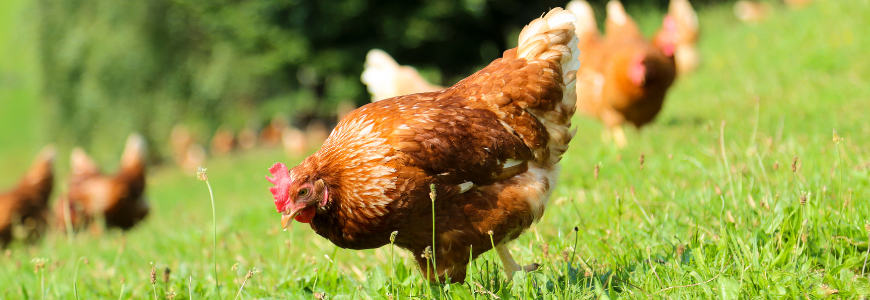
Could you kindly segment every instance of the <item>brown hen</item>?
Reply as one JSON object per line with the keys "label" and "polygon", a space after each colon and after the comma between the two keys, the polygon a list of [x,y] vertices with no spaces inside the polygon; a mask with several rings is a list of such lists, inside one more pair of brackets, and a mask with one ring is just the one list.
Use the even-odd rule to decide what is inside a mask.
{"label": "brown hen", "polygon": [[600,119],[613,135],[617,145],[622,148],[627,143],[621,125],[628,122],[638,128],[652,121],[661,109],[667,91],[674,81],[675,69],[674,53],[678,36],[678,31],[675,21],[667,15],[662,28],[652,41],[647,41],[640,32],[637,25],[625,12],[619,1],[611,1],[607,4],[606,37],[600,37],[591,8],[585,1],[576,0],[569,3],[569,9],[578,15],[577,35],[579,40],[580,58],[580,67],[577,74],[577,88],[578,106],[582,112]]}
{"label": "brown hen", "polygon": [[679,36],[676,45],[674,56],[678,75],[682,76],[693,72],[700,65],[700,58],[696,46],[699,34],[699,24],[697,15],[689,1],[690,0],[671,0],[669,6],[668,15],[672,17],[676,25]]}
{"label": "brown hen", "polygon": [[104,175],[96,163],[80,148],[74,149],[71,156],[71,173],[68,193],[57,205],[56,214],[59,226],[63,228],[68,224],[77,229],[91,224],[96,220],[102,220],[107,228],[117,228],[128,230],[145,218],[150,210],[144,195],[146,185],[144,156],[145,152],[145,141],[139,134],[131,134],[127,140],[121,160],[119,172],[112,175]]}
{"label": "brown hen", "polygon": [[[424,274],[431,280],[464,281],[469,260],[495,247],[509,277],[516,271],[536,269],[536,264],[520,267],[505,246],[542,217],[556,182],[559,162],[573,136],[569,125],[576,106],[574,79],[577,62],[574,35],[574,15],[557,7],[524,28],[519,37],[518,48],[508,50],[485,68],[444,90],[389,98],[362,106],[340,121],[320,150],[289,171],[279,162],[270,169],[276,207],[282,214],[283,227],[287,228],[293,219],[310,225],[314,231],[340,247],[352,249],[376,248],[390,243],[391,233],[396,232],[395,245],[411,251]],[[432,248],[431,262],[421,255]]]}
{"label": "brown hen", "polygon": [[11,190],[0,194],[0,248],[5,248],[13,238],[13,226],[20,226],[26,230],[26,241],[31,242],[36,241],[45,231],[49,212],[48,205],[49,197],[52,191],[54,177],[53,166],[56,153],[54,146],[48,144],[37,155],[28,171],[17,185]]}

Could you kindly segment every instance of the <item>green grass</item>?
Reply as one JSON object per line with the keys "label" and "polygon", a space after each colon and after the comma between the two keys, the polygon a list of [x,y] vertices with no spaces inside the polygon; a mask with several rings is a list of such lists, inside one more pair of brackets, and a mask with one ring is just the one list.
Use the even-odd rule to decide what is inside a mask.
{"label": "green grass", "polygon": [[[495,253],[486,253],[472,264],[467,284],[429,288],[406,251],[388,247],[364,251],[340,250],[299,222],[283,232],[263,176],[274,161],[296,163],[277,150],[265,150],[209,161],[206,165],[216,204],[218,240],[217,253],[213,251],[209,191],[204,183],[171,167],[152,168],[148,191],[153,213],[142,226],[128,233],[80,234],[73,239],[56,232],[36,247],[17,244],[0,261],[0,297],[42,299],[41,285],[46,299],[74,299],[77,288],[79,299],[152,298],[151,262],[157,267],[157,295],[163,299],[167,290],[177,294],[175,299],[215,297],[212,259],[217,261],[221,295],[228,299],[238,293],[249,269],[260,270],[246,281],[239,298],[313,299],[316,293],[330,299],[419,299],[433,296],[454,299],[505,299],[666,298],[865,298],[870,294],[869,269],[862,270],[867,258],[870,182],[870,123],[865,120],[870,91],[870,20],[870,1],[826,0],[800,11],[780,9],[770,20],[753,26],[735,22],[728,6],[713,6],[701,11],[703,68],[677,82],[658,121],[640,133],[628,132],[629,147],[621,151],[601,142],[599,123],[577,116],[578,134],[565,158],[561,180],[543,219],[509,247],[521,263],[541,262],[541,269],[506,282]],[[24,158],[36,151],[34,138],[17,136]],[[0,174],[2,183],[13,182],[27,164]],[[33,258],[47,258],[46,268],[34,273]],[[166,285],[160,275],[167,266],[172,272]],[[23,158],[3,156],[0,166]],[[832,140],[835,129],[844,140],[837,144]],[[596,163],[601,167],[597,178],[593,175]],[[791,170],[794,157],[798,157],[795,173]],[[21,109],[33,114],[32,105]]]}

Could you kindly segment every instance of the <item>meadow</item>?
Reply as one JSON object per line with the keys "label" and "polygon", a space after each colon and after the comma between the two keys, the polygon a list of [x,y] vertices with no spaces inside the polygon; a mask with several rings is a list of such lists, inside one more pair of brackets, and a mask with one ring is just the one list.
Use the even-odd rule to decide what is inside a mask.
{"label": "meadow", "polygon": [[[727,299],[818,299],[822,298],[867,299],[870,294],[870,247],[870,125],[867,121],[870,81],[870,0],[822,0],[800,11],[779,7],[771,18],[758,24],[743,24],[734,19],[728,4],[700,8],[702,66],[697,72],[678,79],[655,123],[640,131],[628,130],[629,145],[623,150],[601,140],[601,124],[578,114],[573,121],[579,130],[563,162],[561,179],[543,218],[509,247],[521,264],[540,262],[541,269],[506,280],[495,253],[486,253],[472,263],[466,284],[431,285],[424,281],[408,253],[392,246],[363,251],[339,249],[299,222],[283,232],[263,175],[274,162],[297,163],[302,157],[286,157],[280,149],[264,149],[207,160],[208,182],[214,193],[218,248],[214,252],[212,210],[208,184],[170,164],[149,169],[148,193],[152,213],[141,226],[125,234],[117,231],[81,232],[73,236],[55,231],[33,247],[17,243],[0,255],[0,299],[263,299],[604,299],[620,298]],[[14,28],[17,13],[32,8],[26,1],[4,1],[0,3],[0,57],[0,75],[0,188],[14,184],[44,140],[40,134],[36,55],[16,46],[35,42],[26,28]],[[64,191],[69,149],[61,148],[55,196]],[[649,32],[660,21],[661,13],[630,11]],[[124,141],[118,141],[115,157],[96,157],[107,169],[114,170]]]}

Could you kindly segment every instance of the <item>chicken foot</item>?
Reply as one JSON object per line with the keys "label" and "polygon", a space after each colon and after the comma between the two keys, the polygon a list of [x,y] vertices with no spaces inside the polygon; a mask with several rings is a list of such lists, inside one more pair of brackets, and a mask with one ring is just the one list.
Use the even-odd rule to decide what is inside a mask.
{"label": "chicken foot", "polygon": [[506,244],[499,244],[495,249],[499,257],[502,262],[505,269],[505,273],[508,279],[512,279],[514,273],[520,271],[530,272],[538,269],[540,265],[536,263],[528,264],[530,265],[521,266],[516,262],[506,246]]}
{"label": "chicken foot", "polygon": [[616,146],[621,149],[624,148],[627,144],[627,140],[622,126],[615,126],[617,127],[612,127],[611,130]]}
{"label": "chicken foot", "polygon": [[601,131],[601,139],[603,143],[608,144],[612,142],[619,148],[617,149],[623,149],[627,144],[627,140],[624,131],[622,127],[617,125],[617,126],[607,128]]}

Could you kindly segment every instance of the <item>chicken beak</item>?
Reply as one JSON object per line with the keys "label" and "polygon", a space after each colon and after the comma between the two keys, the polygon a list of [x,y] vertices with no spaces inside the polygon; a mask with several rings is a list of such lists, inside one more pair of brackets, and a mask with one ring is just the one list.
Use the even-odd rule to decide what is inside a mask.
{"label": "chicken beak", "polygon": [[292,215],[286,214],[282,214],[281,221],[282,227],[284,231],[286,231],[290,225],[294,217]]}
{"label": "chicken beak", "polygon": [[301,211],[304,207],[300,207],[291,211],[286,211],[282,213],[281,222],[283,230],[286,231],[289,227],[292,222],[295,218]]}

